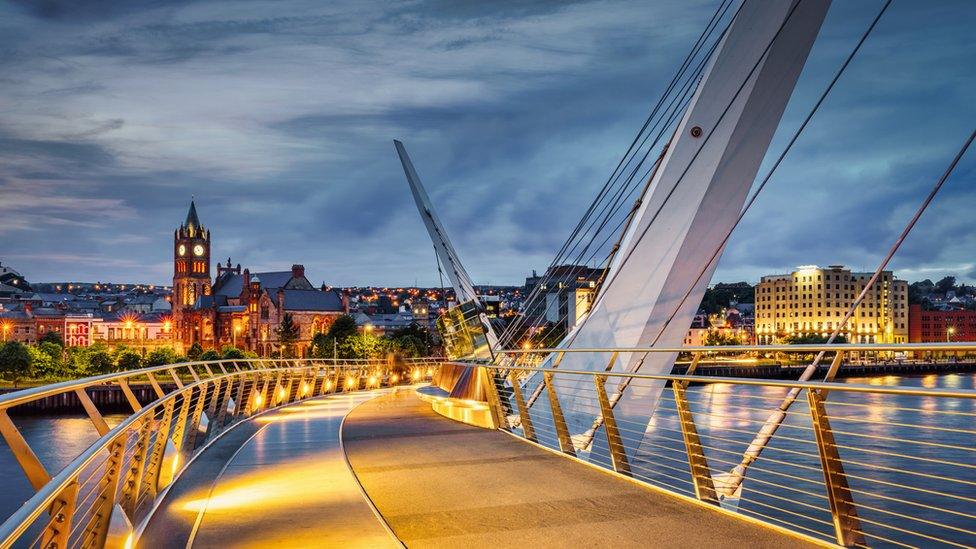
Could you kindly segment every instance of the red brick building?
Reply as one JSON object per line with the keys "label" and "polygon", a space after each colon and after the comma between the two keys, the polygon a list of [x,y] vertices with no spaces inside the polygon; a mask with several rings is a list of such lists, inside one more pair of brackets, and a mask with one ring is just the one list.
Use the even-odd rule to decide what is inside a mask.
{"label": "red brick building", "polygon": [[963,342],[976,341],[976,311],[969,310],[933,311],[922,310],[920,304],[911,304],[909,308],[909,342],[914,343],[941,342]]}

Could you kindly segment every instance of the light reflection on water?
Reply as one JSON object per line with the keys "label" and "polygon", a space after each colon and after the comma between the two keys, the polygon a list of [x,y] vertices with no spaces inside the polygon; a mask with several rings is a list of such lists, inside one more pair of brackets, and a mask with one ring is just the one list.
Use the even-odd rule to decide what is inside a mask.
{"label": "light reflection on water", "polygon": [[[868,538],[871,546],[894,546],[880,538],[921,546],[943,546],[935,538],[967,546],[976,545],[972,500],[976,497],[976,400],[831,391],[825,404],[864,531],[879,537]],[[738,510],[753,516],[829,540],[833,530],[806,395],[802,392],[764,453],[749,469]],[[688,397],[713,477],[730,471],[769,413],[785,396],[787,388],[720,384],[689,387]],[[634,462],[637,477],[694,496],[684,456],[684,449],[674,404],[664,399],[647,431]],[[844,379],[847,383],[972,390],[976,385],[976,374],[889,376]],[[677,458],[674,468],[667,468],[668,456]]]}
{"label": "light reflection on water", "polygon": [[[89,418],[84,415],[56,416],[44,415],[34,416],[13,416],[12,419],[39,459],[52,476],[70,462],[98,439],[98,435]],[[35,493],[6,444],[0,438],[0,472],[2,472],[2,488],[0,492],[0,517],[6,518]],[[123,414],[110,414],[103,416],[110,427],[116,426],[127,417]]]}

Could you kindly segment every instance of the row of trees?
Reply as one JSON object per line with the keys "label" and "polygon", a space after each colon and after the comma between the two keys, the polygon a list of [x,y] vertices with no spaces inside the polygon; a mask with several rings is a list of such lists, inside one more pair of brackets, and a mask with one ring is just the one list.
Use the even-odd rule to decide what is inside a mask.
{"label": "row of trees", "polygon": [[382,357],[392,353],[407,358],[429,356],[433,345],[432,336],[426,328],[413,324],[380,337],[368,330],[360,332],[354,319],[348,315],[342,315],[334,321],[327,332],[317,334],[312,338],[309,356],[317,358],[364,359]]}
{"label": "row of trees", "polygon": [[[124,346],[108,347],[101,342],[89,347],[65,347],[57,332],[48,332],[37,344],[27,345],[14,341],[0,344],[0,377],[15,383],[26,379],[61,380],[189,361],[255,358],[255,353],[226,345],[219,351],[203,349],[198,342],[191,346],[183,356],[169,346],[142,353]],[[434,343],[428,330],[415,324],[379,338],[369,331],[360,333],[353,318],[344,314],[334,322],[327,333],[318,333],[312,340],[308,355],[315,358],[379,358],[391,353],[406,357],[429,356]],[[287,314],[278,330],[282,356],[291,357],[295,355],[299,329]]]}
{"label": "row of trees", "polygon": [[61,380],[116,372],[193,360],[214,360],[224,358],[246,358],[250,353],[228,346],[218,352],[213,350],[205,351],[197,344],[191,347],[185,355],[180,355],[174,348],[164,347],[141,353],[126,346],[108,347],[101,342],[88,347],[64,347],[59,335],[49,331],[37,344],[27,345],[14,341],[0,344],[0,376],[15,383],[26,379]]}

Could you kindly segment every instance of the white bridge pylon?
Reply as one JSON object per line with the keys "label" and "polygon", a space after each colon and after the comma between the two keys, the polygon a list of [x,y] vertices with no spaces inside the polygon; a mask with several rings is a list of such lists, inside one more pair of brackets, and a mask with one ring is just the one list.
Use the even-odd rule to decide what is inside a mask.
{"label": "white bridge pylon", "polygon": [[[428,232],[439,260],[443,266],[455,292],[459,304],[472,301],[478,304],[480,310],[484,311],[471,279],[452,244],[442,223],[438,217],[402,142],[393,140],[418,210]],[[482,323],[485,327],[489,350],[496,348],[498,340],[491,325],[482,312]]]}
{"label": "white bridge pylon", "polygon": [[[789,2],[746,0],[715,52],[635,215],[609,268],[606,281],[590,312],[560,346],[566,348],[680,348],[721,255],[715,252],[735,223],[829,7],[830,0],[796,0]],[[618,420],[647,425],[662,392],[664,382],[652,383],[647,380],[620,393],[613,377],[607,383],[607,392],[616,397],[615,415]],[[650,353],[646,356],[620,356],[613,366],[613,371],[638,371],[650,374],[669,374],[677,354]],[[595,371],[607,369],[611,353],[566,353],[558,368]],[[565,417],[571,434],[593,433],[594,414],[575,410],[570,403]],[[606,454],[604,435],[592,437],[594,453]],[[548,415],[548,402],[540,397],[532,405]],[[639,443],[631,439],[626,449],[632,455]],[[572,385],[572,375],[562,381]],[[580,395],[590,391],[581,387]]]}

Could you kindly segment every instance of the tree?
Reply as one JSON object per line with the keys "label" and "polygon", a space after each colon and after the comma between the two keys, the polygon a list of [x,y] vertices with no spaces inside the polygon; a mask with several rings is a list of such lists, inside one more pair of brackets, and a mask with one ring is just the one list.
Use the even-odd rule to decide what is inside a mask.
{"label": "tree", "polygon": [[367,359],[376,357],[382,354],[383,345],[380,339],[371,333],[365,332],[351,337],[347,338],[343,345],[344,349],[345,358]]}
{"label": "tree", "polygon": [[64,345],[62,337],[60,333],[52,330],[45,332],[45,334],[38,340],[38,344],[45,343],[47,342],[60,345],[63,349]]}
{"label": "tree", "polygon": [[318,358],[322,359],[329,358],[333,358],[334,352],[337,346],[337,342],[335,338],[326,334],[326,333],[315,333],[311,341],[309,354],[314,358]]}
{"label": "tree", "polygon": [[[50,341],[44,341],[33,347],[29,348],[31,352],[34,363],[33,368],[35,375],[42,377],[66,377],[71,374],[77,369],[73,360],[75,357],[70,353],[66,360],[65,354],[61,345]],[[80,366],[82,371],[87,370],[88,363],[85,359]]]}
{"label": "tree", "polygon": [[170,364],[178,363],[178,356],[175,350],[169,347],[160,347],[150,352],[145,359],[145,366],[160,366]]}
{"label": "tree", "polygon": [[955,276],[946,276],[940,280],[935,284],[935,288],[938,293],[945,294],[954,289],[956,280]]}
{"label": "tree", "polygon": [[0,349],[0,371],[6,379],[13,381],[15,385],[21,379],[34,377],[35,374],[32,368],[31,356],[26,346],[16,341],[12,341],[5,344]]}
{"label": "tree", "polygon": [[142,357],[136,352],[129,350],[124,350],[123,352],[119,353],[116,360],[119,371],[127,371],[137,369],[142,367]]}
{"label": "tree", "polygon": [[336,318],[336,319],[331,325],[326,335],[337,339],[340,343],[349,337],[355,336],[357,334],[358,330],[355,320],[349,315],[344,314]]}
{"label": "tree", "polygon": [[100,344],[91,347],[89,354],[89,372],[93,375],[105,374],[114,372],[116,368],[110,353],[107,348]]}
{"label": "tree", "polygon": [[725,333],[721,331],[709,330],[705,338],[704,343],[707,346],[741,345],[743,340],[737,336],[730,333]]}
{"label": "tree", "polygon": [[198,361],[203,353],[203,349],[199,342],[194,342],[187,351],[187,358],[191,361]]}
{"label": "tree", "polygon": [[221,359],[241,359],[245,358],[245,353],[241,350],[233,346],[225,345],[221,350]]}
{"label": "tree", "polygon": [[292,348],[294,344],[300,337],[300,329],[295,323],[291,313],[285,313],[281,320],[279,326],[276,330],[279,342],[282,348],[282,353],[285,358],[290,358],[292,355]]}
{"label": "tree", "polygon": [[212,361],[220,359],[220,355],[216,351],[211,349],[204,352],[200,355],[199,360],[202,361]]}
{"label": "tree", "polygon": [[[806,335],[795,334],[782,338],[782,343],[791,345],[796,344],[825,344],[830,337],[814,334],[804,334]],[[838,344],[847,343],[846,337],[839,335],[832,342]]]}

